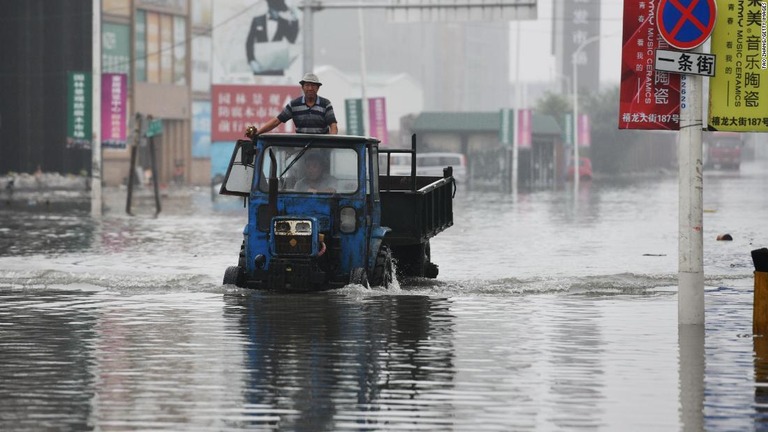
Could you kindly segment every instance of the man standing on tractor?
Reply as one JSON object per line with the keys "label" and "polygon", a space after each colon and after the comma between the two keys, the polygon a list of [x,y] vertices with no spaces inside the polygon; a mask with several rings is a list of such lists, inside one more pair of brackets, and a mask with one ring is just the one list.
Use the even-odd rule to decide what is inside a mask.
{"label": "man standing on tractor", "polygon": [[314,73],[306,73],[300,83],[304,96],[292,100],[285,107],[282,112],[259,127],[249,126],[246,131],[246,136],[251,138],[270,131],[280,124],[292,119],[298,133],[328,134],[338,134],[337,122],[331,102],[325,98],[318,96],[318,90],[322,84]]}

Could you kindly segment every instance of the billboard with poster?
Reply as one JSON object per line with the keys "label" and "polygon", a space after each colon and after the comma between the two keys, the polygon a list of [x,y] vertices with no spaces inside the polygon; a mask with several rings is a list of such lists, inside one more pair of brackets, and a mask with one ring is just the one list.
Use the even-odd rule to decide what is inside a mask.
{"label": "billboard with poster", "polygon": [[212,34],[213,54],[213,83],[255,82],[253,77],[286,77],[286,80],[259,81],[273,83],[296,82],[301,75],[300,12],[292,0],[216,0],[213,5],[213,30]]}
{"label": "billboard with poster", "polygon": [[672,130],[679,130],[680,84],[680,75],[664,71],[657,71],[654,66],[656,49],[669,49],[669,44],[665,42],[659,33],[656,23],[655,3],[643,0],[624,0],[619,119],[619,129]]}

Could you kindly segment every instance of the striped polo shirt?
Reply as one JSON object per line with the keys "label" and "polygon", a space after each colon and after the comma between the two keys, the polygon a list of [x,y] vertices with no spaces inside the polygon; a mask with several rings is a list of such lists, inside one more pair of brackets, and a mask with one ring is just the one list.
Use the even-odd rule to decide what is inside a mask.
{"label": "striped polo shirt", "polygon": [[337,122],[331,102],[328,99],[318,96],[316,102],[311,108],[306,105],[304,95],[291,101],[276,118],[284,123],[290,119],[293,119],[297,133],[307,133],[324,134],[329,132],[329,126],[333,123]]}

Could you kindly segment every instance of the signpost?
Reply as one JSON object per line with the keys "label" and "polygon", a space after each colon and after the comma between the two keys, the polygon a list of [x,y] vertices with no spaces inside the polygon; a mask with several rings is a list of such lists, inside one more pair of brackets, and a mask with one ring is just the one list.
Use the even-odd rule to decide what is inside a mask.
{"label": "signpost", "polygon": [[[703,230],[702,130],[703,126],[702,99],[702,77],[686,70],[681,77],[680,97],[679,160],[679,212],[678,295],[678,324],[704,325]],[[661,0],[658,6],[657,19],[660,35],[673,47],[684,50],[695,50],[690,53],[679,54],[700,56],[700,47],[710,35],[714,27],[716,15],[716,5],[714,0]],[[666,63],[658,58],[665,53],[657,54],[657,67]]]}
{"label": "signpost", "polygon": [[715,73],[715,65],[716,59],[714,55],[710,54],[705,54],[657,49],[655,53],[655,69],[669,72],[690,74],[713,77]]}

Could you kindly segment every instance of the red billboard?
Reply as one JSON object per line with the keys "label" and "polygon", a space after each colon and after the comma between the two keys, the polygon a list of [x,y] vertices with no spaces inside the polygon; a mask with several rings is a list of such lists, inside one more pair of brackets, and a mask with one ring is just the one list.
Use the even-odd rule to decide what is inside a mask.
{"label": "red billboard", "polygon": [[[272,85],[212,85],[211,141],[233,141],[243,138],[245,130],[249,125],[259,126],[278,115],[292,99],[301,95],[301,89],[295,85],[286,86]],[[277,127],[271,132],[294,132],[293,122],[289,121]]]}
{"label": "red billboard", "polygon": [[619,122],[619,129],[674,130],[679,129],[680,85],[680,75],[663,71],[657,71],[654,66],[656,49],[669,49],[669,45],[661,36],[656,25],[657,19],[654,3],[646,0],[624,0],[623,30]]}

